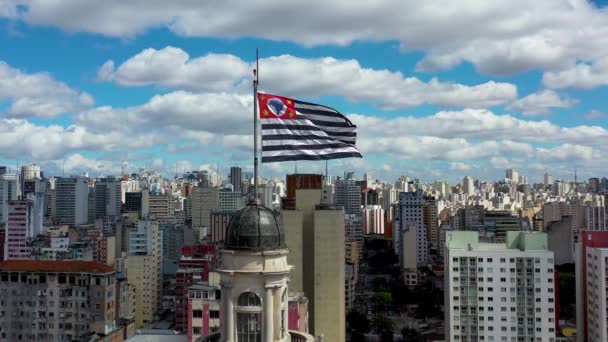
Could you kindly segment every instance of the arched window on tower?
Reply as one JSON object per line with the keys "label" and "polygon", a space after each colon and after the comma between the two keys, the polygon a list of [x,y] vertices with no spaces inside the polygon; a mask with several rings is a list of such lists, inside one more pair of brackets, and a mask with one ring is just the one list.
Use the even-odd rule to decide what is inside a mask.
{"label": "arched window on tower", "polygon": [[239,297],[237,303],[237,342],[261,342],[262,309],[260,297],[252,292],[244,292]]}

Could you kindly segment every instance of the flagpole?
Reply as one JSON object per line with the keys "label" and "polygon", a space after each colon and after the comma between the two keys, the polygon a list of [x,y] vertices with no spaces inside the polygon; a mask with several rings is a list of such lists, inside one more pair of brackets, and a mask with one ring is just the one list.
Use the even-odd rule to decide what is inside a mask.
{"label": "flagpole", "polygon": [[257,134],[258,126],[257,128],[258,112],[257,90],[259,79],[259,60],[258,50],[256,47],[256,67],[254,70],[253,91],[254,105],[254,139],[254,194],[253,198],[257,201],[258,195],[257,191],[258,185],[258,132]]}

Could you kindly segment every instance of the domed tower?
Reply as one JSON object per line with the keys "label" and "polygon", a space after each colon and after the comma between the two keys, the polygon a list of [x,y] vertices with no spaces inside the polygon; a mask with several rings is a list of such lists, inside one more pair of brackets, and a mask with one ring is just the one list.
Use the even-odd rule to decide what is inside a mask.
{"label": "domed tower", "polygon": [[224,248],[221,252],[222,262],[219,270],[222,293],[222,326],[221,341],[230,342],[286,342],[291,340],[288,333],[288,277],[291,267],[287,262],[288,250],[285,243],[285,235],[281,220],[276,212],[253,201],[234,214],[227,228]]}

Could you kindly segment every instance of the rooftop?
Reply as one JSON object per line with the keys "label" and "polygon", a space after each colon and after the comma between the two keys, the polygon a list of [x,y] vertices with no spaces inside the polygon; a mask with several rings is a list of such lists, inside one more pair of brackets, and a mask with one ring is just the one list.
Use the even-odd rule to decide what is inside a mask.
{"label": "rooftop", "polygon": [[86,273],[113,273],[114,269],[110,266],[100,263],[92,261],[71,261],[49,260],[11,260],[0,262],[0,271],[21,271],[44,272],[63,272]]}

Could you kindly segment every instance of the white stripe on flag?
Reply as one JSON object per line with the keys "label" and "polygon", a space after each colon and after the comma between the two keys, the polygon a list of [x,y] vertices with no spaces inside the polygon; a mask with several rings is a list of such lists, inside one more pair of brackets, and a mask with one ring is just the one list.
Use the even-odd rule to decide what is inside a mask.
{"label": "white stripe on flag", "polygon": [[[338,144],[344,142],[335,139],[315,139],[301,140],[286,139],[282,140],[262,140],[262,146],[300,146],[298,145],[305,146],[311,146],[323,144]],[[343,143],[346,145],[349,143]]]}
{"label": "white stripe on flag", "polygon": [[359,151],[354,147],[335,148],[331,148],[320,150],[307,150],[303,147],[302,149],[294,150],[269,151],[262,151],[262,156],[265,157],[284,156],[289,155],[287,156],[302,155],[320,155],[338,153],[358,153]]}

